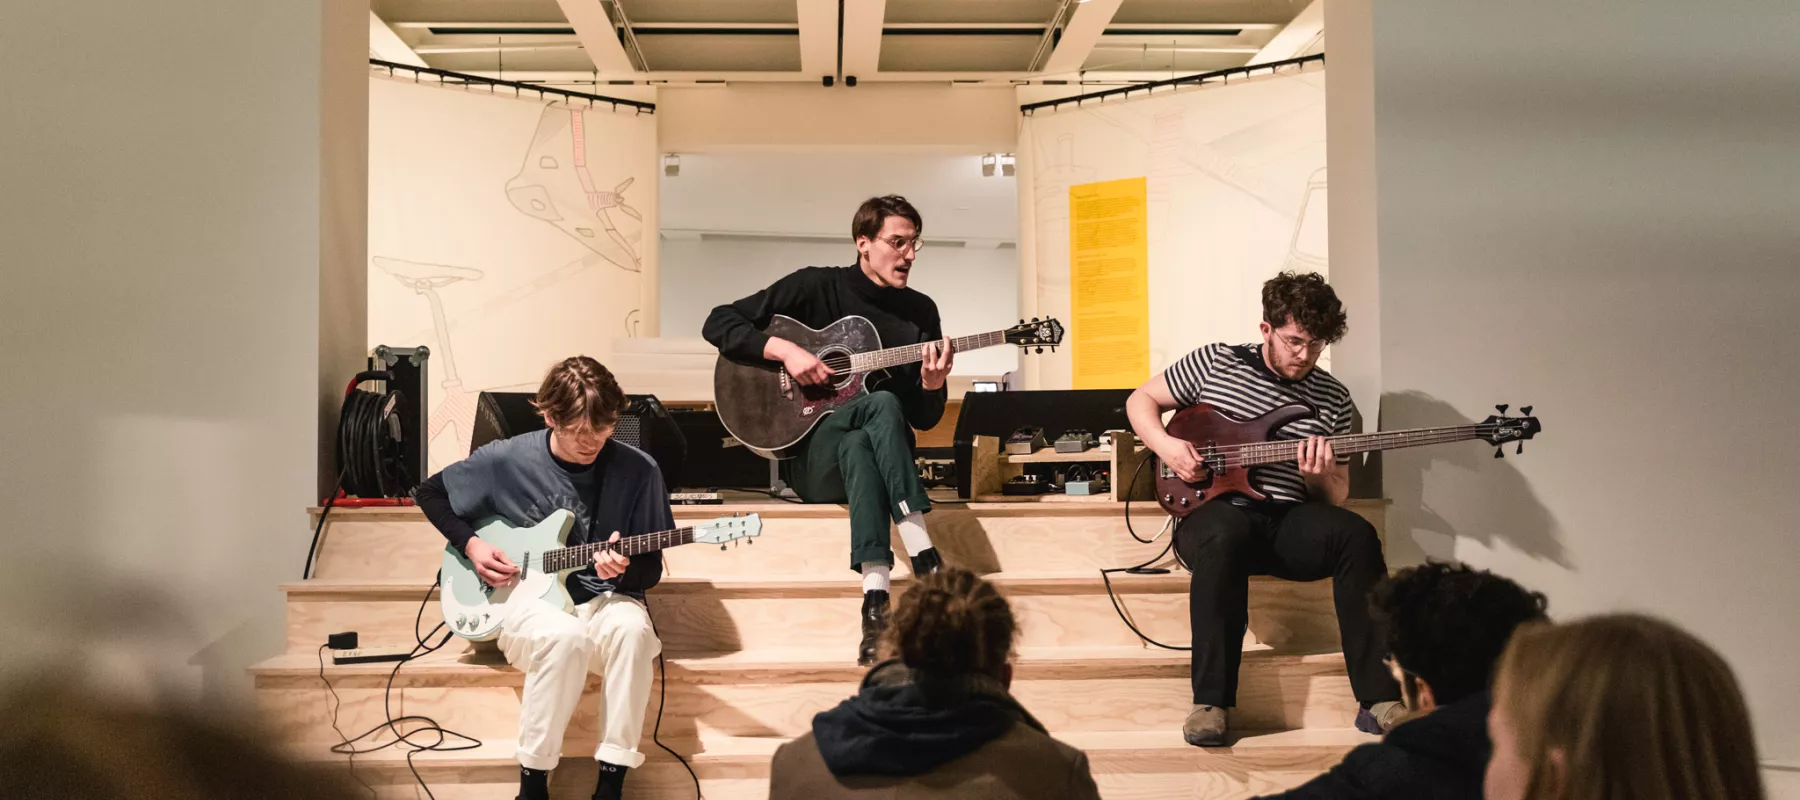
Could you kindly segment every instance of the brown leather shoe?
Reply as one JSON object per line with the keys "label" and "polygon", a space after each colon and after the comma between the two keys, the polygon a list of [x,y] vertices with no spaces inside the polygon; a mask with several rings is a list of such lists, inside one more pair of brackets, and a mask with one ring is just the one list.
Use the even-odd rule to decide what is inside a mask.
{"label": "brown leather shoe", "polygon": [[1184,740],[1191,745],[1203,747],[1217,747],[1226,745],[1228,709],[1210,705],[1195,705],[1183,725]]}

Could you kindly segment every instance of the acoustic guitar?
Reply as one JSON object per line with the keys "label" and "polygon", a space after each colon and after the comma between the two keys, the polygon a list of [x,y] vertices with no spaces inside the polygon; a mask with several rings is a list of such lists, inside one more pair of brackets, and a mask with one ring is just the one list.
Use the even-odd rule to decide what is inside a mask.
{"label": "acoustic guitar", "polygon": [[[721,422],[731,435],[752,450],[768,458],[779,459],[796,456],[795,446],[827,415],[866,393],[868,373],[923,360],[924,342],[883,349],[874,324],[862,316],[848,316],[819,331],[787,316],[775,315],[764,333],[791,341],[811,353],[836,373],[829,383],[806,386],[793,379],[780,362],[758,359],[752,362],[738,362],[721,355],[715,367],[715,401]],[[950,340],[954,353],[1007,344],[1041,350],[1061,344],[1064,328],[1056,319],[1033,320],[1000,330]]]}

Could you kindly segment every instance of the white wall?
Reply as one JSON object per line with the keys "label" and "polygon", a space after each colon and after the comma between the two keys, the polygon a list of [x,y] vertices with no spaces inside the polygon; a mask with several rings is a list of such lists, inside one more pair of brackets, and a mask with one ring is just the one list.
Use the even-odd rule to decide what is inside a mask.
{"label": "white wall", "polygon": [[166,681],[224,698],[243,697],[246,665],[279,650],[283,636],[280,582],[298,578],[309,533],[303,509],[315,501],[322,214],[342,211],[322,203],[322,52],[366,52],[366,16],[333,14],[350,27],[323,25],[327,0],[242,4],[172,0],[154,4],[14,4],[0,30],[0,68],[7,103],[0,142],[0,241],[6,242],[0,276],[0,508],[6,509],[5,556],[0,563],[0,639],[7,668],[68,656],[71,670],[101,671],[121,683]]}
{"label": "white wall", "polygon": [[1794,131],[1800,130],[1800,18],[1789,3],[1640,0],[1574,4],[1539,0],[1494,4],[1385,0],[1372,4],[1384,426],[1395,428],[1482,418],[1494,403],[1535,404],[1546,430],[1520,457],[1495,462],[1483,447],[1468,445],[1389,454],[1384,478],[1393,504],[1387,528],[1397,561],[1455,555],[1549,592],[1555,615],[1643,608],[1670,617],[1721,649],[1746,685],[1765,758],[1800,761],[1800,629],[1793,616],[1800,603],[1800,451],[1789,444],[1800,378],[1789,362],[1799,341],[1792,317],[1800,302],[1800,164]]}
{"label": "white wall", "polygon": [[[854,263],[855,251],[849,244],[785,242],[665,240],[662,249],[664,286],[662,296],[665,336],[697,336],[706,316],[714,306],[744,297],[802,266],[840,266]],[[962,336],[1004,328],[1018,322],[1017,250],[1013,248],[928,248],[918,258],[909,284],[936,301],[947,336]],[[956,355],[953,375],[997,376],[1017,368],[1019,357],[1015,347],[995,347]]]}
{"label": "white wall", "polygon": [[[802,266],[847,265],[856,261],[849,230],[854,211],[870,196],[893,193],[906,196],[922,214],[927,245],[919,254],[911,284],[937,302],[946,333],[958,337],[1014,325],[1018,317],[1017,189],[1014,179],[998,175],[983,178],[979,153],[897,152],[845,147],[819,147],[776,151],[682,154],[680,175],[661,179],[663,229],[661,299],[664,338],[696,337],[711,307],[743,297]],[[953,375],[995,376],[1016,368],[1019,358],[1013,348],[993,348],[958,356]]]}

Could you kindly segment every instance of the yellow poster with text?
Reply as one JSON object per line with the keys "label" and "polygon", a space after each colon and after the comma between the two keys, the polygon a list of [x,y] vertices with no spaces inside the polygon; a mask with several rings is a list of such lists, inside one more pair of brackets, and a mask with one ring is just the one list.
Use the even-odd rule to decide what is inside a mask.
{"label": "yellow poster with text", "polygon": [[1070,186],[1070,256],[1072,336],[1072,384],[1075,389],[1134,388],[1147,379],[1149,368],[1148,268],[1146,181],[1144,177]]}

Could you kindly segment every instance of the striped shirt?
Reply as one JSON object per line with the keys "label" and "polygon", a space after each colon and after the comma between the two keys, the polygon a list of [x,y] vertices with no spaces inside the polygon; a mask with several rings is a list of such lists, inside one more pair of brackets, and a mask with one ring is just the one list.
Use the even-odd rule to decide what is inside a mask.
{"label": "striped shirt", "polygon": [[[1352,427],[1353,405],[1349,391],[1340,381],[1317,367],[1297,382],[1281,378],[1268,368],[1263,358],[1262,343],[1233,347],[1221,343],[1204,346],[1187,354],[1164,372],[1172,396],[1183,409],[1203,402],[1242,419],[1256,418],[1284,405],[1302,401],[1319,411],[1316,416],[1287,424],[1271,433],[1273,439],[1286,440],[1350,434]],[[1295,461],[1252,467],[1251,484],[1278,503],[1305,503],[1309,491]],[[1228,499],[1239,505],[1248,504],[1248,499],[1236,494]],[[1349,456],[1339,455],[1338,464],[1348,464]]]}

